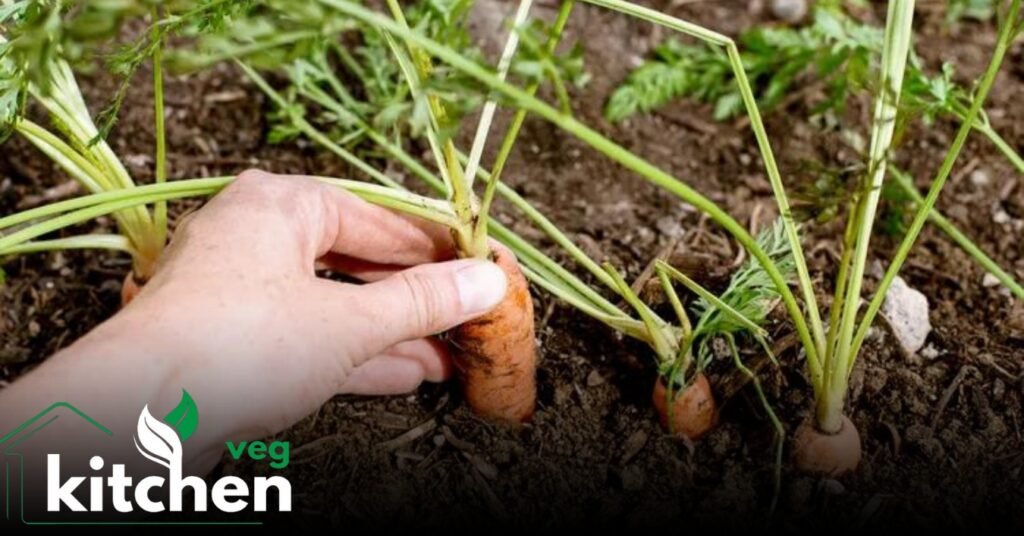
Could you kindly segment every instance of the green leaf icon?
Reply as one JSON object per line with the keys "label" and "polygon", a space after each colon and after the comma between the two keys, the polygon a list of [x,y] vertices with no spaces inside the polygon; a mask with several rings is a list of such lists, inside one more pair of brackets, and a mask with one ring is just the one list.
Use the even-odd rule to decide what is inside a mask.
{"label": "green leaf icon", "polygon": [[182,443],[189,438],[195,431],[198,425],[198,410],[194,401],[188,392],[183,390],[181,399],[179,403],[164,419],[167,424],[176,431]]}

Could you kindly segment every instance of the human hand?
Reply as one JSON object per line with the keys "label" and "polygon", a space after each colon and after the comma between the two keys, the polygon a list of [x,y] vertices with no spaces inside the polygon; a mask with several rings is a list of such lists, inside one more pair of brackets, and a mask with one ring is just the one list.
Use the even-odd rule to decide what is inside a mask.
{"label": "human hand", "polygon": [[[128,406],[135,414],[147,402],[155,412],[170,410],[185,388],[203,409],[197,444],[219,455],[225,440],[261,437],[281,431],[317,409],[335,393],[390,394],[410,391],[423,381],[442,381],[451,371],[445,348],[430,337],[483,314],[500,302],[507,286],[503,272],[490,262],[477,260],[445,261],[455,255],[448,230],[375,207],[350,194],[308,178],[279,176],[249,170],[179,227],[156,272],[138,297],[116,316],[13,386],[48,391],[75,380],[73,371],[87,367],[92,378],[112,377],[133,385],[140,406],[131,408],[127,395],[113,386],[97,388],[92,403],[106,407],[107,414]],[[346,284],[316,277],[317,262],[370,283],[364,285]]]}

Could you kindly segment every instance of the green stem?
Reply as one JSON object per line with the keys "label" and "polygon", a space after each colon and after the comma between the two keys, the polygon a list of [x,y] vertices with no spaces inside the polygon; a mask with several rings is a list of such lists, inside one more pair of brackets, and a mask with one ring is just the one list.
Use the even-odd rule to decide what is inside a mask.
{"label": "green stem", "polygon": [[[472,187],[483,153],[497,107],[497,101],[489,98],[485,103],[481,112],[465,171],[467,184]],[[519,6],[512,22],[506,42],[497,67],[498,80],[505,81],[519,42],[519,28],[526,21],[532,4],[532,0],[520,0]]]}
{"label": "green stem", "polygon": [[43,205],[0,218],[0,230],[27,223],[36,220],[100,204],[138,197],[143,195],[160,194],[175,194],[181,191],[192,192],[187,196],[200,195],[218,190],[231,181],[232,177],[217,177],[212,178],[184,180],[160,185],[141,185],[132,189],[106,191],[94,194],[77,197]]}
{"label": "green stem", "polygon": [[712,307],[721,311],[726,315],[741,325],[752,334],[756,336],[762,336],[766,335],[766,331],[734,308],[723,301],[698,283],[664,261],[658,260],[656,263],[656,268],[659,272],[663,272],[673,279],[681,283],[690,290],[708,302]]}
{"label": "green stem", "polygon": [[836,340],[839,332],[838,328],[849,281],[849,272],[857,235],[857,229],[853,221],[853,215],[856,209],[856,203],[851,202],[848,212],[850,219],[845,229],[839,268],[835,282],[835,286],[832,303],[830,307],[829,329],[827,334],[826,351],[827,356],[836,355]]}
{"label": "green stem", "polygon": [[745,365],[740,358],[733,334],[726,334],[726,338],[736,367],[751,380],[759,398],[775,430],[776,449],[773,476],[774,488],[772,501],[769,511],[769,518],[774,513],[781,490],[781,482],[784,445],[786,435],[784,426],[777,416],[769,403],[766,395],[756,374]]}
{"label": "green stem", "polygon": [[[525,109],[520,108],[516,113],[504,137],[497,156],[491,170],[490,178],[486,180],[486,188],[481,200],[480,217],[477,223],[478,229],[473,232],[479,237],[481,226],[485,226],[489,220],[490,209],[496,192],[500,192],[503,196],[508,197],[516,193],[501,182],[501,177],[508,159],[517,140],[518,136],[527,114]],[[546,44],[546,53],[550,55],[555,52],[563,34],[574,5],[574,0],[564,0],[562,4],[556,19],[552,27],[552,32]],[[585,255],[577,256],[572,250],[577,248],[569,241],[570,246],[570,253],[590,271],[610,288],[616,288],[606,273],[595,263],[586,263],[590,260]],[[540,81],[532,83],[525,92],[532,97],[536,95],[540,85]],[[522,205],[513,199],[513,203],[520,207],[529,205],[523,201]]]}
{"label": "green stem", "polygon": [[[14,129],[27,140],[83,186],[86,190],[95,193],[121,189],[116,185],[111,183],[110,177],[93,163],[92,159],[80,153],[51,132],[30,120],[22,118],[16,121]],[[120,229],[137,244],[143,244],[148,225],[136,210],[130,210],[114,215]]]}
{"label": "green stem", "polygon": [[279,108],[287,113],[293,125],[315,142],[322,145],[351,165],[382,184],[396,188],[400,188],[399,184],[389,177],[366,163],[347,150],[335,143],[308,122],[280,93],[273,89],[267,81],[248,64],[238,60],[237,64],[243,71]]}
{"label": "green stem", "polygon": [[[863,343],[868,331],[884,300],[889,288],[909,254],[924,224],[934,207],[943,187],[951,172],[971,130],[981,111],[1001,66],[1009,46],[1012,41],[1022,0],[1012,0],[1001,29],[992,58],[979,84],[970,108],[924,200],[920,205],[915,216],[866,311],[855,336],[852,347],[852,354],[856,355]],[[847,376],[852,370],[852,365],[847,371]]]}
{"label": "green stem", "polygon": [[[72,69],[66,61],[60,59],[48,63],[45,68],[49,69],[52,83],[48,94],[30,85],[29,92],[55,119],[56,123],[67,136],[74,152],[89,160],[104,180],[97,182],[106,189],[130,188],[136,185],[122,163],[106,141],[100,138]],[[118,223],[122,233],[126,234],[132,241],[138,254],[134,257],[136,272],[145,273],[150,269],[162,250],[164,243],[158,243],[150,213],[144,206],[135,206],[120,216]]]}
{"label": "green stem", "polygon": [[912,38],[914,0],[894,0],[889,3],[882,57],[882,79],[880,88],[875,100],[868,170],[850,223],[856,231],[856,239],[847,282],[838,281],[838,285],[847,287],[838,324],[829,328],[838,330],[835,353],[827,356],[825,367],[826,379],[825,388],[816,393],[818,406],[817,423],[819,429],[827,433],[837,433],[842,425],[843,407],[848,386],[847,372],[856,355],[850,352],[855,327],[872,231],[895,129],[900,95]]}
{"label": "green stem", "polygon": [[0,251],[3,251],[51,232],[121,210],[144,205],[159,201],[167,198],[168,194],[149,194],[151,195],[130,197],[100,205],[96,205],[58,216],[40,223],[19,230],[0,238]]}
{"label": "green stem", "polygon": [[798,280],[803,297],[818,355],[827,355],[826,338],[816,297],[797,228],[768,136],[761,117],[757,102],[746,75],[741,56],[735,43],[731,41],[726,47],[729,59],[749,117],[751,126],[760,149],[766,170],[783,223],[785,233],[792,252]]}
{"label": "green stem", "polygon": [[692,325],[680,298],[673,285],[668,271],[660,263],[656,265],[656,272],[663,289],[667,296],[682,329],[682,337],[684,340],[690,338],[693,332]]}
{"label": "green stem", "polygon": [[[448,182],[451,188],[451,199],[453,207],[461,222],[455,229],[455,237],[459,254],[466,257],[487,258],[490,252],[486,242],[486,233],[480,241],[474,235],[474,223],[479,216],[478,205],[472,190],[471,185],[458,161],[454,141],[450,138],[444,140],[442,151],[443,156],[438,163],[439,168],[447,172]],[[428,134],[435,137],[449,126],[449,119],[444,103],[435,95],[430,95],[423,91],[423,81],[428,80],[433,70],[431,57],[417,47],[416,43],[397,33],[395,34],[403,37],[415,70],[411,70],[403,66],[404,76],[414,97],[421,102],[425,100],[433,117],[433,129],[428,128]],[[409,26],[398,0],[386,0],[394,19],[388,21],[406,33],[414,33]],[[396,47],[392,46],[396,59],[403,65],[402,55]],[[385,33],[384,38],[391,44],[391,36]]]}
{"label": "green stem", "polygon": [[129,239],[123,235],[109,234],[91,234],[50,240],[32,241],[23,243],[0,251],[0,256],[29,254],[42,252],[72,250],[77,249],[106,249],[124,252],[133,256],[138,255]]}
{"label": "green stem", "polygon": [[822,373],[817,348],[798,304],[785,279],[777,267],[743,226],[710,200],[677,179],[632,153],[575,119],[562,113],[528,94],[520,88],[502,82],[484,68],[447,47],[404,27],[385,17],[345,0],[319,0],[324,4],[364,22],[381,28],[416,44],[440,59],[471,76],[490,88],[507,96],[519,106],[553,123],[649,181],[666,189],[708,215],[728,232],[758,260],[779,292],[805,348],[812,377],[816,385],[821,381]]}
{"label": "green stem", "polygon": [[[989,273],[995,277],[1018,298],[1024,300],[1024,288],[1007,272],[1003,269],[977,245],[957,228],[954,223],[949,220],[938,211],[933,209],[929,214],[929,219],[944,232],[962,249],[966,252]],[[894,169],[891,172],[898,184],[907,194],[911,196],[915,204],[920,205],[924,202],[924,198],[917,190],[909,176]]]}
{"label": "green stem", "polygon": [[679,349],[674,338],[668,336],[666,324],[654,315],[646,304],[636,294],[618,271],[608,262],[603,266],[616,283],[620,294],[624,299],[636,312],[645,326],[652,346],[659,359],[659,365],[673,362]]}
{"label": "green stem", "polygon": [[557,284],[552,274],[539,270],[534,265],[522,266],[525,276],[546,291],[584,313],[593,318],[628,336],[652,346],[654,345],[647,328],[643,323],[623,314],[615,315],[610,315],[594,307],[571,292],[567,291],[564,287]]}
{"label": "green stem", "polygon": [[[537,274],[552,274],[563,293],[570,292],[576,297],[575,301],[566,300],[573,304],[582,300],[588,303],[588,307],[620,320],[618,323],[609,323],[606,318],[584,311],[618,329],[621,325],[621,318],[629,319],[618,308],[547,256],[493,220],[488,225],[490,233],[514,251],[524,263],[530,264]],[[611,281],[606,272],[577,247],[561,230],[513,190],[502,184],[498,189],[554,240],[567,249],[571,256],[589,269],[603,281]],[[443,180],[437,177],[399,146],[393,143],[359,118],[356,126],[365,131],[366,135],[389,155],[440,194],[445,194],[447,189]],[[292,123],[314,141],[360,169],[366,171],[379,182],[398,189],[405,189],[388,177],[375,171],[359,158],[336,144],[303,119],[297,114],[292,114]],[[339,111],[341,104],[311,87],[300,87],[300,92],[318,104],[332,111]],[[283,97],[269,86],[263,78],[243,64],[243,69],[272,100],[280,105],[284,104]],[[481,168],[477,173],[485,180],[490,181],[487,171]],[[630,324],[631,334],[636,333],[635,326]],[[617,291],[613,282],[608,282],[609,287]],[[460,159],[465,160],[465,156],[460,154]]]}
{"label": "green stem", "polygon": [[974,129],[982,134],[993,143],[1000,152],[1006,157],[1019,173],[1024,173],[1024,160],[1006,140],[996,131],[989,125],[980,122],[976,120],[973,125]]}
{"label": "green stem", "polygon": [[[503,183],[497,182],[492,178],[493,174],[484,169],[480,168],[477,173],[487,182],[497,184],[497,190],[503,198],[522,212],[539,228],[568,253],[571,257],[610,289],[615,290],[617,286],[614,281],[604,269],[577,246],[570,238],[539,210],[531,204],[513,189]],[[463,154],[459,156],[465,158]]]}
{"label": "green stem", "polygon": [[305,30],[276,34],[266,39],[230,48],[227,50],[199,55],[170,54],[167,59],[172,71],[187,70],[199,70],[229,59],[244,58],[268,50],[323,35],[328,35],[354,28],[348,20],[342,24],[334,24],[323,31],[315,30]]}
{"label": "green stem", "polygon": [[[793,219],[788,199],[767,133],[752,89],[735,42],[727,36],[645,7],[621,0],[583,0],[586,2],[641,19],[725,48],[738,87],[762,156],[763,161],[785,228],[785,233],[794,257],[799,285],[808,313],[812,336],[815,343],[814,351],[808,350],[808,354],[824,355],[825,337],[814,289],[807,267],[796,223]],[[799,325],[803,322],[801,313],[801,321],[794,321]]]}
{"label": "green stem", "polygon": [[26,118],[18,118],[14,124],[14,130],[20,134],[34,146],[42,152],[88,191],[94,193],[114,189],[109,183],[107,177],[89,160],[73,149],[62,140],[41,126]]}
{"label": "green stem", "polygon": [[[165,114],[163,65],[163,44],[162,39],[154,49],[152,61],[153,65],[155,141],[155,182],[159,184],[167,181],[167,158]],[[153,219],[158,243],[165,244],[167,239],[168,231],[168,218],[166,202],[160,202],[155,205]],[[159,20],[161,13],[161,6],[155,5],[152,9],[152,14],[154,21]],[[153,25],[153,39],[161,39],[156,25]],[[135,274],[139,277],[144,274]]]}
{"label": "green stem", "polygon": [[[51,232],[120,210],[167,200],[214,194],[234,180],[234,176],[228,178],[181,180],[167,183],[139,186],[134,188],[92,195],[56,203],[25,212],[0,219],[0,228],[54,214],[59,215],[0,237],[0,252]],[[450,228],[458,222],[448,203],[416,195],[409,192],[359,181],[322,177],[310,177],[332,186],[342,188],[372,203],[423,218]],[[26,213],[33,213],[31,219]]]}

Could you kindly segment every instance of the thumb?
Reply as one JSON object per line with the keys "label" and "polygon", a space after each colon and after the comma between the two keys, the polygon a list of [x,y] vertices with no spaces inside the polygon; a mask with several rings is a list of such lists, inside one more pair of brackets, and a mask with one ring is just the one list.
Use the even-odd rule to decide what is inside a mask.
{"label": "thumb", "polygon": [[506,274],[495,264],[486,260],[466,259],[417,266],[397,273],[381,281],[354,288],[354,300],[370,309],[359,320],[366,338],[365,356],[372,356],[400,342],[431,336],[483,315],[499,304],[504,297],[507,286]]}

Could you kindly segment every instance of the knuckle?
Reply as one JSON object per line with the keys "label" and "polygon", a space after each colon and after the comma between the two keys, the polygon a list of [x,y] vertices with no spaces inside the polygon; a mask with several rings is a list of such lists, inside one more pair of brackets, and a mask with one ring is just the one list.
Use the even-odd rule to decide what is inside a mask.
{"label": "knuckle", "polygon": [[429,333],[440,330],[443,326],[444,315],[448,294],[442,286],[438,284],[437,280],[414,270],[400,273],[400,278],[405,285],[411,298],[414,316],[413,320],[415,328],[418,332]]}
{"label": "knuckle", "polygon": [[250,200],[268,200],[282,198],[288,198],[287,191],[290,186],[289,182],[279,176],[257,169],[249,169],[239,174],[232,185],[232,192],[239,197]]}
{"label": "knuckle", "polygon": [[254,188],[266,182],[268,178],[273,176],[269,173],[261,169],[250,168],[239,173],[236,178],[235,183],[240,188]]}

